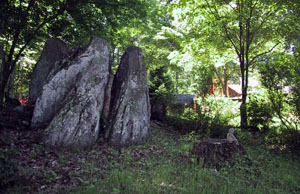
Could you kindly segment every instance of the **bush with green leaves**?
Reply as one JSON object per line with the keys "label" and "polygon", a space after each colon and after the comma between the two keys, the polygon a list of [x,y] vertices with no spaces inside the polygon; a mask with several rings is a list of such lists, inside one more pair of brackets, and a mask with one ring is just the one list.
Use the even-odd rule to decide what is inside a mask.
{"label": "bush with green leaves", "polygon": [[257,129],[258,131],[263,133],[268,131],[269,129],[270,122],[271,122],[274,115],[274,110],[272,109],[272,105],[270,101],[269,101],[265,92],[263,91],[262,91],[255,94],[253,94],[249,95],[249,100],[247,104],[249,124],[251,127]]}
{"label": "bush with green leaves", "polygon": [[239,108],[239,102],[233,101],[225,97],[220,96],[216,97],[202,97],[196,100],[197,104],[196,114],[193,108],[187,106],[184,110],[182,114],[175,114],[177,121],[172,123],[176,129],[180,128],[180,131],[184,131],[188,132],[195,131],[198,133],[202,134],[202,136],[214,138],[222,138],[226,137],[226,135],[230,126],[236,126],[240,123],[236,120],[239,116],[238,106]]}
{"label": "bush with green leaves", "polygon": [[234,119],[239,116],[239,102],[235,101],[232,100],[223,96],[209,96],[207,97],[202,97],[197,100],[197,106],[198,108],[197,113],[198,113],[200,117],[208,117],[210,121],[210,123],[214,123],[237,126],[240,123],[234,123]]}
{"label": "bush with green leaves", "polygon": [[169,73],[168,72],[167,67],[156,67],[158,68],[150,69],[149,72],[149,93],[150,99],[160,100],[161,101],[165,104],[166,104],[170,103],[170,99],[173,97],[174,93],[174,84],[172,79]]}
{"label": "bush with green leaves", "polygon": [[283,130],[281,136],[280,134],[281,144],[283,145],[290,150],[296,152],[300,152],[300,131],[298,130],[290,129],[286,129],[288,130]]}
{"label": "bush with green leaves", "polygon": [[285,53],[273,53],[269,59],[265,61],[259,66],[260,70],[261,77],[261,81],[263,85],[267,90],[267,97],[271,103],[271,108],[277,116],[272,119],[277,121],[277,125],[273,124],[274,130],[272,130],[272,134],[269,134],[267,138],[269,142],[277,143],[285,147],[289,148],[293,150],[299,150],[300,128],[299,130],[300,122],[300,116],[299,118],[300,110],[300,84],[299,86],[300,78],[300,72],[299,61],[295,55],[288,55]]}
{"label": "bush with green leaves", "polygon": [[300,115],[300,84],[299,86],[300,78],[300,71],[299,62],[291,55],[287,55],[283,53],[274,53],[269,59],[260,65],[260,69],[261,79],[262,84],[267,90],[268,95],[267,96],[272,104],[272,108],[275,112],[280,120],[281,124],[288,129],[297,129],[300,121],[298,115]]}

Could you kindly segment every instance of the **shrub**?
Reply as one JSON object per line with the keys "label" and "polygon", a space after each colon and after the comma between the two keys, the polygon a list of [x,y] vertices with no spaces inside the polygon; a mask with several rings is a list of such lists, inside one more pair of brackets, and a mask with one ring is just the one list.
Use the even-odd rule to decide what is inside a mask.
{"label": "shrub", "polygon": [[287,148],[292,151],[295,152],[300,152],[300,132],[299,130],[289,129],[285,129],[287,130],[283,130],[281,136],[280,134],[281,144],[283,144]]}
{"label": "shrub", "polygon": [[177,119],[173,120],[172,124],[174,128],[183,132],[184,131],[187,133],[193,131],[207,137],[216,138],[225,138],[229,128],[232,124],[236,125],[233,121],[238,117],[238,102],[233,101],[224,97],[203,97],[197,100],[197,109],[195,114],[193,107],[185,107],[182,113],[178,113],[174,114]]}
{"label": "shrub", "polygon": [[258,93],[258,95],[251,95],[249,96],[248,109],[248,117],[250,126],[259,131],[263,133],[268,131],[269,129],[269,125],[273,117],[274,113],[271,102],[267,99],[267,96],[263,93]]}

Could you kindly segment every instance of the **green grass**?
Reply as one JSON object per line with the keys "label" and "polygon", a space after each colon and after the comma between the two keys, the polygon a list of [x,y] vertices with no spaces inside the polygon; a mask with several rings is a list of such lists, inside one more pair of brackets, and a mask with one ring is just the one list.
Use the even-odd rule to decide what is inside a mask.
{"label": "green grass", "polygon": [[294,157],[290,154],[274,153],[263,147],[246,147],[249,155],[252,161],[252,165],[241,163],[236,164],[234,167],[227,166],[218,171],[212,168],[204,168],[196,163],[194,158],[189,155],[189,151],[192,147],[192,142],[186,140],[178,134],[170,129],[160,128],[156,126],[152,130],[152,135],[145,145],[130,146],[122,149],[120,155],[111,159],[109,167],[100,178],[93,182],[92,184],[80,189],[77,193],[149,193],[153,194],[158,193],[233,193],[281,193],[300,193],[300,178],[299,174],[300,170],[299,158]]}

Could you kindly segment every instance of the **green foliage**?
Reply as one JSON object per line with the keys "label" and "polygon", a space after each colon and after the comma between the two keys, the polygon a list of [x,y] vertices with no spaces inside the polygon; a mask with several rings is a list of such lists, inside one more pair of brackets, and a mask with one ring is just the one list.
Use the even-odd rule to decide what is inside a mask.
{"label": "green foliage", "polygon": [[149,95],[151,99],[159,100],[166,104],[166,105],[170,103],[174,93],[174,86],[170,75],[167,70],[167,67],[161,66],[156,69],[152,69],[150,70],[149,81]]}
{"label": "green foliage", "polygon": [[280,144],[284,146],[288,149],[294,152],[300,153],[300,131],[298,130],[290,129],[286,129],[288,130],[283,130],[281,134],[280,135]]}
{"label": "green foliage", "polygon": [[[235,2],[229,1],[212,1],[204,0],[202,1],[186,1],[184,2],[176,1],[172,3],[172,11],[175,25],[181,30],[179,35],[186,37],[181,43],[181,49],[172,52],[173,54],[169,56],[173,62],[183,67],[185,72],[191,77],[194,75],[188,71],[196,66],[200,66],[213,69],[221,83],[224,78],[223,90],[226,90],[226,84],[229,79],[230,71],[223,71],[226,64],[235,63],[239,63],[242,86],[242,101],[245,106],[248,92],[248,81],[249,73],[267,53],[272,52],[280,43],[280,36],[276,30],[279,26],[279,22],[281,19],[283,10],[288,10],[283,6],[278,6],[276,2],[255,0],[251,1],[239,1]],[[243,128],[247,122],[247,114],[246,109],[240,109],[241,113],[241,124]],[[183,87],[190,84],[186,83]]]}
{"label": "green foliage", "polygon": [[209,122],[214,123],[216,123],[230,125],[236,125],[238,124],[233,122],[233,119],[238,116],[238,110],[239,102],[235,101],[232,100],[223,96],[218,96],[214,97],[210,96],[212,97],[206,97],[208,98],[202,97],[198,102],[199,109],[197,112],[204,117],[208,117],[211,121]]}
{"label": "green foliage", "polygon": [[272,108],[280,119],[281,123],[285,128],[290,129],[297,129],[300,121],[298,116],[300,112],[299,107],[299,86],[298,81],[300,74],[299,68],[297,63],[292,55],[287,55],[280,53],[276,53],[270,56],[268,60],[263,63],[260,67],[260,72],[262,76],[262,82],[263,86],[267,89],[269,99],[272,104]]}
{"label": "green foliage", "polygon": [[254,94],[249,96],[248,107],[247,106],[248,111],[249,121],[250,126],[255,128],[259,130],[261,132],[266,132],[269,130],[269,126],[272,119],[274,115],[274,110],[272,110],[272,105],[270,101],[268,99],[266,93],[261,93],[263,94]]}
{"label": "green foliage", "polygon": [[198,132],[202,130],[200,123],[195,120],[191,120],[183,119],[179,117],[169,117],[168,120],[169,124],[174,127],[175,130],[178,131],[183,134],[189,133],[194,131]]}
{"label": "green foliage", "polygon": [[185,107],[183,113],[176,113],[175,109],[173,112],[175,117],[176,118],[171,119],[171,123],[174,127],[176,129],[183,132],[188,133],[194,130],[196,133],[206,137],[217,138],[225,138],[226,135],[230,126],[238,126],[238,109],[239,103],[231,100],[227,98],[219,96],[220,97],[202,97],[197,100],[197,109],[195,114],[193,108]]}
{"label": "green foliage", "polygon": [[[27,75],[30,74],[32,67],[27,70],[24,68],[24,64],[18,63],[22,56],[26,55],[26,58],[30,58],[29,55],[32,50],[41,51],[41,45],[48,37],[54,37],[62,39],[72,47],[85,45],[88,42],[90,35],[96,35],[109,41],[112,47],[112,52],[117,48],[122,49],[122,52],[130,45],[134,44],[136,34],[141,32],[143,28],[138,28],[134,26],[143,26],[149,14],[148,7],[152,7],[156,5],[156,1],[117,0],[98,2],[99,1],[83,0],[78,1],[70,0],[65,1],[55,0],[38,2],[34,0],[24,1],[12,0],[14,1],[5,1],[1,4],[0,13],[0,62],[1,66],[0,71],[0,103],[2,106],[2,101],[9,78],[15,70],[18,75],[10,78],[15,80],[16,90],[21,90],[28,91],[27,83],[29,78]],[[21,80],[23,76],[27,80]]]}

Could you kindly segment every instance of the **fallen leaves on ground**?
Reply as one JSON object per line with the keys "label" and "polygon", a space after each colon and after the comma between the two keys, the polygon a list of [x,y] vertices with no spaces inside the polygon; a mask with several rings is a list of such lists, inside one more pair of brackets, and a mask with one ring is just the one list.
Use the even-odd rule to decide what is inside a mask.
{"label": "fallen leaves on ground", "polygon": [[[143,165],[145,164],[142,162],[153,155],[160,155],[164,152],[166,145],[161,142],[150,146],[139,146],[120,148],[114,148],[109,146],[105,141],[101,140],[88,150],[76,151],[55,151],[46,147],[33,139],[36,135],[34,131],[30,131],[27,126],[20,126],[19,121],[16,126],[11,124],[0,128],[0,181],[0,191],[4,191],[7,193],[13,193],[17,190],[26,193],[58,193],[71,192],[73,188],[92,184],[105,177],[108,172],[118,164],[124,161],[142,161],[134,164]],[[10,118],[14,114],[5,112],[1,112],[1,114],[13,122],[21,119],[15,118]],[[153,123],[156,128],[157,124]]]}

